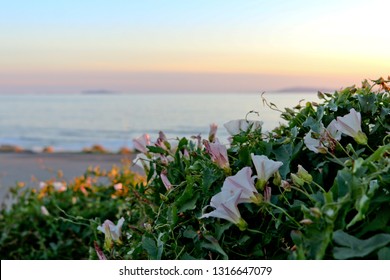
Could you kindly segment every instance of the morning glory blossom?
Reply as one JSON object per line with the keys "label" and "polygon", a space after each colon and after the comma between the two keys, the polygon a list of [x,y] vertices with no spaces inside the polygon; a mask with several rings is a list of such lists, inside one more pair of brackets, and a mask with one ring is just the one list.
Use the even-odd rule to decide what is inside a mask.
{"label": "morning glory blossom", "polygon": [[253,163],[255,167],[257,174],[257,185],[261,191],[262,190],[263,190],[267,182],[271,176],[277,172],[279,168],[283,165],[283,163],[279,161],[274,161],[263,155],[255,155],[252,153],[251,155]]}
{"label": "morning glory blossom", "polygon": [[203,142],[207,152],[210,154],[211,158],[217,165],[223,169],[230,169],[229,166],[228,156],[227,153],[227,149],[225,145],[221,144],[217,141],[214,143],[210,143],[209,141],[205,140]]}
{"label": "morning glory blossom", "polygon": [[359,144],[367,145],[367,137],[363,131],[362,133],[361,124],[361,116],[360,112],[356,112],[356,111],[353,107],[348,114],[342,117],[337,117],[337,120],[335,124],[336,128],[342,133],[351,137]]}
{"label": "morning glory blossom", "polygon": [[214,123],[210,124],[209,138],[208,136],[210,142],[212,143],[215,142],[216,138],[216,134],[218,127],[218,125]]}
{"label": "morning glory blossom", "polygon": [[314,138],[312,137],[314,132],[311,130],[306,134],[304,138],[304,142],[307,148],[312,151],[316,153],[326,153],[328,149],[328,148],[333,149],[335,145],[334,142],[336,140],[340,140],[341,138],[341,132],[337,130],[336,125],[336,120],[334,120],[327,126],[326,130],[322,124],[321,125],[320,132],[317,137]]}
{"label": "morning glory blossom", "polygon": [[239,119],[237,120],[233,120],[228,122],[224,124],[224,126],[230,135],[234,136],[242,132],[243,131],[247,131],[250,126],[252,131],[256,129],[261,128],[263,122],[259,121],[247,120],[243,119]]}
{"label": "morning glory blossom", "polygon": [[116,242],[117,243],[121,243],[120,239],[121,237],[121,229],[124,222],[125,221],[123,217],[121,218],[120,218],[116,226],[112,221],[108,220],[105,220],[105,221],[102,225],[97,227],[97,229],[105,234],[105,245],[106,249],[108,249],[112,247],[112,241]]}
{"label": "morning glory blossom", "polygon": [[237,192],[227,200],[219,195],[213,196],[211,206],[217,209],[209,213],[201,215],[201,218],[205,218],[212,217],[224,219],[233,223],[241,230],[245,230],[247,228],[247,224],[241,216],[237,206],[239,200],[241,195],[242,191]]}
{"label": "morning glory blossom", "polygon": [[227,177],[224,182],[220,194],[220,196],[227,198],[232,196],[236,193],[241,191],[242,192],[240,197],[238,203],[254,203],[258,204],[261,202],[261,198],[258,194],[258,192],[254,184],[254,178],[251,177],[252,171],[250,167],[245,167],[235,174],[237,175]]}
{"label": "morning glory blossom", "polygon": [[143,135],[137,138],[133,139],[133,144],[135,149],[145,154],[148,152],[147,147],[148,146],[150,145],[150,136],[147,134],[143,134]]}
{"label": "morning glory blossom", "polygon": [[167,176],[167,171],[165,170],[163,170],[160,175],[160,177],[165,187],[168,191],[172,188],[172,185]]}

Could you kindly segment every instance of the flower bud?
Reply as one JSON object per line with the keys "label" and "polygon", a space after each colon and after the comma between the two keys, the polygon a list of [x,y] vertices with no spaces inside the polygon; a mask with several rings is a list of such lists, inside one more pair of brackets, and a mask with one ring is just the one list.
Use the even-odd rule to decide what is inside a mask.
{"label": "flower bud", "polygon": [[276,186],[280,186],[281,184],[282,179],[280,174],[278,170],[274,175],[273,184]]}
{"label": "flower bud", "polygon": [[300,165],[298,165],[298,169],[297,176],[305,181],[305,182],[310,183],[314,180],[313,179],[311,175]]}
{"label": "flower bud", "polygon": [[292,173],[291,176],[291,177],[293,184],[299,187],[302,187],[304,185],[305,181],[301,178],[296,175],[297,174]]}

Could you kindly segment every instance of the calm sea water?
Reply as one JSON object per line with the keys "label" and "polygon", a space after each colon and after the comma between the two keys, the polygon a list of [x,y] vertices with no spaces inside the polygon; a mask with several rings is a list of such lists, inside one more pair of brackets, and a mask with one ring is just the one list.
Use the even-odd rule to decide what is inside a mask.
{"label": "calm sea water", "polygon": [[[7,144],[16,145],[38,151],[47,146],[53,146],[56,151],[77,151],[95,144],[100,144],[110,150],[115,151],[122,147],[132,147],[132,139],[148,132],[152,139],[156,139],[160,130],[164,131],[168,137],[188,137],[199,134],[207,138],[210,123],[217,123],[219,127],[217,135],[222,142],[229,136],[222,125],[231,120],[244,118],[249,111],[254,110],[259,112],[259,116],[251,114],[248,119],[260,120],[264,122],[264,130],[272,129],[282,121],[279,117],[280,113],[271,110],[263,105],[260,94],[241,94],[137,94],[83,95],[79,94],[57,95],[0,95],[0,145]],[[316,94],[278,93],[268,93],[264,96],[280,108],[295,106],[302,99],[309,101],[317,101]]]}

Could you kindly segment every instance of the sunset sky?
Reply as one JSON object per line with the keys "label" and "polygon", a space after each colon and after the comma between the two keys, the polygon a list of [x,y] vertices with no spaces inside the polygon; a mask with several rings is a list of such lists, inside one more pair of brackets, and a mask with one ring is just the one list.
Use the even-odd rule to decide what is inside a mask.
{"label": "sunset sky", "polygon": [[291,0],[279,0],[269,1],[255,0],[237,1],[221,0],[161,1],[100,0],[66,1],[20,0],[6,1],[0,0],[0,93],[73,93],[88,90],[101,89],[125,92],[255,92],[296,86],[334,89],[360,82],[364,78],[374,79],[390,75],[390,47],[389,2],[384,0],[327,0],[323,1]]}

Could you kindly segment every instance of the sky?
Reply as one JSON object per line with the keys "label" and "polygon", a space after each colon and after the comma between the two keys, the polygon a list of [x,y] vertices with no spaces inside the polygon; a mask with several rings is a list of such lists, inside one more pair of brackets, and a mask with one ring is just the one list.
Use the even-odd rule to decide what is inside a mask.
{"label": "sky", "polygon": [[153,0],[85,0],[81,1],[63,0],[50,1],[36,0],[0,0],[0,93],[73,93],[91,90],[104,90],[128,92],[260,92],[295,87],[337,89],[359,83],[364,79],[373,79],[390,76],[390,29],[388,20],[390,4],[385,0],[327,0],[323,1],[291,0],[244,0],[240,1],[220,0]]}

